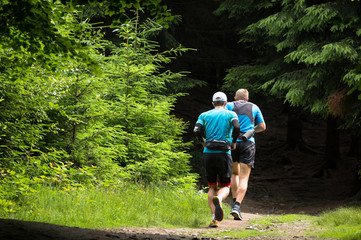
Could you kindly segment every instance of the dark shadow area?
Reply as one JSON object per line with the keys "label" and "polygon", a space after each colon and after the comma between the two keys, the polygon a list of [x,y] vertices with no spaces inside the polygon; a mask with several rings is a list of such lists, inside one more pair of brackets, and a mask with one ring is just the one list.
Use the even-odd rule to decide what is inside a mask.
{"label": "dark shadow area", "polygon": [[193,237],[179,236],[165,235],[149,233],[139,233],[130,231],[129,233],[103,230],[94,230],[75,227],[69,227],[37,222],[22,221],[7,219],[0,219],[0,239],[3,240],[111,240],[118,239],[122,240],[129,239],[137,240],[158,239],[162,240],[197,239]]}

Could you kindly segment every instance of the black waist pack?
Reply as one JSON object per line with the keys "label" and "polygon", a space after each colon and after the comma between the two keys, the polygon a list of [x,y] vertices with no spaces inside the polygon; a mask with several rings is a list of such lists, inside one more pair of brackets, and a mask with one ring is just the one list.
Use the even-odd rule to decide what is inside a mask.
{"label": "black waist pack", "polygon": [[207,141],[205,144],[206,147],[211,150],[227,151],[231,150],[231,146],[229,142],[227,141],[221,141],[210,139],[212,140]]}

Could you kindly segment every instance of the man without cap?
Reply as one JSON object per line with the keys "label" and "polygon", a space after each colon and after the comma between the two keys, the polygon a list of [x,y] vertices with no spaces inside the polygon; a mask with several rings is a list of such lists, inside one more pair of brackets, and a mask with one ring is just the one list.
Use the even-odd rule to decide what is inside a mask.
{"label": "man without cap", "polygon": [[231,149],[235,149],[238,136],[240,131],[238,119],[236,113],[225,109],[227,98],[223,92],[217,92],[213,95],[212,102],[214,109],[202,113],[199,116],[194,129],[195,134],[198,140],[201,141],[204,148],[203,153],[203,159],[209,188],[208,195],[208,203],[212,213],[212,220],[209,226],[212,227],[217,227],[217,221],[222,221],[223,215],[222,201],[229,195],[231,182],[232,170],[232,166]]}
{"label": "man without cap", "polygon": [[[249,92],[245,89],[239,89],[236,93],[234,102],[227,102],[226,109],[233,111],[237,114],[240,127],[240,136],[237,141],[235,150],[232,150],[233,167],[231,189],[233,199],[233,203],[231,213],[235,220],[242,220],[242,214],[241,216],[240,206],[243,200],[247,190],[249,177],[251,172],[251,168],[254,168],[255,154],[255,140],[252,133],[258,133],[266,130],[266,125],[261,111],[258,106],[253,103],[249,102]],[[253,131],[249,138],[242,138],[243,134],[249,131]]]}

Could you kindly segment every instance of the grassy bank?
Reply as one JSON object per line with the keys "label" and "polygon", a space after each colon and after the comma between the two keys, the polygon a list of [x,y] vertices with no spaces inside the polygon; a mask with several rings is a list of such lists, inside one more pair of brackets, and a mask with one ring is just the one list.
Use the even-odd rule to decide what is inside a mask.
{"label": "grassy bank", "polygon": [[323,213],[320,217],[316,218],[315,224],[320,226],[325,229],[325,230],[318,233],[317,235],[324,238],[328,237],[329,238],[331,237],[337,239],[344,239],[357,240],[361,239],[361,206],[357,207],[346,207],[340,208],[335,211]]}
{"label": "grassy bank", "polygon": [[31,204],[24,206],[17,213],[7,213],[3,212],[0,217],[22,220],[43,222],[69,226],[73,226],[85,228],[116,228],[122,226],[137,226],[148,227],[152,226],[165,227],[187,227],[194,228],[203,226],[210,221],[210,211],[207,204],[206,194],[192,189],[179,189],[175,187],[165,186],[141,186],[129,184],[125,184],[114,189],[102,189],[94,188],[66,191],[45,187],[38,191],[30,202]]}

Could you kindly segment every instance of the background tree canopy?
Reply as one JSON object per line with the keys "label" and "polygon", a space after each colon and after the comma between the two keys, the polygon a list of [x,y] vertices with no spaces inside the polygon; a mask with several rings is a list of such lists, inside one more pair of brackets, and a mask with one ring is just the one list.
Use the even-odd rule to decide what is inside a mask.
{"label": "background tree canopy", "polygon": [[[344,128],[357,128],[358,134],[360,129],[360,105],[360,92],[355,90],[360,89],[359,70],[360,52],[359,54],[360,43],[359,39],[360,33],[360,4],[356,1],[288,1],[222,1],[216,13],[225,14],[247,25],[240,26],[240,41],[253,50],[254,57],[251,63],[229,69],[224,88],[230,90],[237,86],[243,86],[262,93],[283,99],[292,106],[299,106],[313,113],[336,116],[342,119]],[[263,14],[256,14],[260,9]]]}
{"label": "background tree canopy", "polygon": [[354,144],[360,150],[360,143],[359,139],[361,127],[360,102],[360,36],[360,3],[356,1],[292,1],[288,0],[278,1],[219,1],[220,5],[215,13],[240,23],[238,27],[240,36],[239,42],[253,51],[253,59],[246,64],[236,66],[228,70],[223,87],[224,91],[231,91],[235,88],[244,87],[272,98],[283,99],[291,108],[289,112],[289,126],[288,143],[293,147],[302,145],[301,129],[299,122],[303,115],[310,113],[319,115],[328,120],[325,158],[332,162],[326,165],[333,166],[339,157],[339,129],[346,129],[353,138]]}

